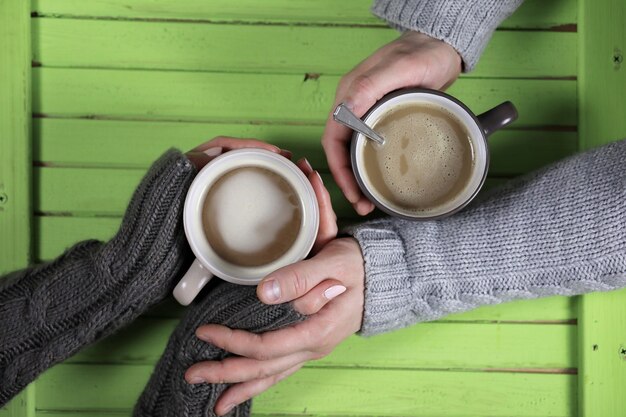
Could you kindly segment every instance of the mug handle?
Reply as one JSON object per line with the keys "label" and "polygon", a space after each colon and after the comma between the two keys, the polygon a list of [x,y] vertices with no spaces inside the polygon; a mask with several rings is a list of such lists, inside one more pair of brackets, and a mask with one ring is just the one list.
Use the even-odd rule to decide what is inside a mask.
{"label": "mug handle", "polygon": [[491,109],[477,116],[482,129],[486,137],[490,136],[494,132],[510,124],[518,118],[518,113],[516,107],[510,101],[506,101]]}
{"label": "mug handle", "polygon": [[182,305],[185,306],[189,305],[202,289],[210,280],[214,275],[197,260],[199,259],[195,259],[191,266],[180,281],[178,283],[173,291],[174,298]]}

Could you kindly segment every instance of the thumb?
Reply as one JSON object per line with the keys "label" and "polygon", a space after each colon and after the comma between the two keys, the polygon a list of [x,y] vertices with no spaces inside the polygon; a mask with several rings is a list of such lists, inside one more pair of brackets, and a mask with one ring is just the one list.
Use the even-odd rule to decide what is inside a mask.
{"label": "thumb", "polygon": [[323,260],[321,256],[323,252],[310,259],[301,261],[284,267],[272,273],[261,281],[257,288],[257,296],[264,304],[277,304],[291,301],[304,295],[314,288],[328,277],[329,266],[327,260]]}

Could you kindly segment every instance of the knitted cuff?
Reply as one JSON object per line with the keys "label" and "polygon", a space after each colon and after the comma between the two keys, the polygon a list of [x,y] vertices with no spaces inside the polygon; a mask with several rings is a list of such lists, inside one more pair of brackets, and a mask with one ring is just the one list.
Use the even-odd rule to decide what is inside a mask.
{"label": "knitted cuff", "polygon": [[186,193],[196,173],[195,167],[179,150],[171,149],[162,155],[151,167],[136,190],[130,202],[119,230],[112,240],[105,245],[96,261],[118,282],[133,276],[139,269],[148,272],[158,271],[164,267],[169,268],[181,258],[181,249],[187,249],[182,224],[182,215]]}
{"label": "knitted cuff", "polygon": [[365,276],[364,316],[359,334],[363,336],[369,336],[407,326],[415,321],[412,310],[415,305],[411,288],[413,284],[405,257],[405,250],[403,242],[395,231],[386,227],[383,221],[375,221],[348,228],[345,232],[351,235],[358,241],[364,258]]}
{"label": "knitted cuff", "polygon": [[464,63],[464,72],[471,72],[477,63],[493,32],[501,22],[513,13],[523,0],[467,0],[463,1],[453,0],[375,0],[371,10],[377,16],[385,20],[398,29],[417,31],[445,42],[454,47],[461,56]]}
{"label": "knitted cuff", "polygon": [[[185,315],[170,338],[168,344],[134,410],[134,417],[215,417],[213,411],[216,401],[229,384],[188,384],[184,378],[185,371],[196,362],[222,360],[230,354],[210,344],[200,340],[195,335],[195,331],[199,326],[210,323],[224,325],[234,329],[240,329],[258,333],[274,330],[301,321],[305,317],[294,311],[290,304],[272,305],[265,305],[258,300],[255,287],[236,285],[217,280],[187,310]],[[237,407],[229,413],[229,417],[245,417],[249,415],[250,401]]]}

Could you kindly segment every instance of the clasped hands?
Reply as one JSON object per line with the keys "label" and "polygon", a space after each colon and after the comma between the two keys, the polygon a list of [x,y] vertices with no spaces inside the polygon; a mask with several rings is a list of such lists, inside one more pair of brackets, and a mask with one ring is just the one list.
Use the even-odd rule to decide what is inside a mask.
{"label": "clasped hands", "polygon": [[[320,228],[311,258],[280,269],[266,277],[257,287],[257,295],[262,302],[269,304],[290,302],[297,311],[308,316],[307,320],[280,330],[257,334],[212,324],[199,327],[195,333],[198,338],[236,355],[223,360],[196,363],[187,370],[184,378],[190,383],[233,383],[219,398],[214,410],[217,415],[225,414],[237,405],[261,393],[279,381],[300,369],[307,361],[321,359],[330,353],[340,342],[360,329],[364,305],[364,261],[358,242],[352,238],[335,238],[337,233],[336,217],[331,205],[330,197],[319,175],[304,159],[296,163],[308,178],[314,188],[320,209]],[[332,109],[341,102],[347,103],[359,118],[383,95],[398,88],[417,86],[443,90],[458,77],[461,69],[461,58],[454,49],[443,42],[416,32],[406,32],[396,40],[382,47],[341,79]],[[372,211],[374,207],[361,193],[351,172],[348,150],[350,131],[332,120],[329,114],[322,140],[331,173],[345,196],[359,214],[364,215]],[[272,145],[252,139],[245,140],[223,137],[219,137],[191,151],[188,157],[199,167],[223,151],[245,147],[260,147],[289,157],[290,153]]]}

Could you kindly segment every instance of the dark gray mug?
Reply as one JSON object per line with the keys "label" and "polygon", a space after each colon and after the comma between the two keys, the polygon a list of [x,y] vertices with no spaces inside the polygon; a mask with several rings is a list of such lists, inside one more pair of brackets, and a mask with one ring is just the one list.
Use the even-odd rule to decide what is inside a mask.
{"label": "dark gray mug", "polygon": [[487,175],[489,164],[489,152],[487,138],[490,134],[516,120],[518,116],[515,106],[509,100],[477,116],[459,100],[445,93],[435,90],[415,88],[398,90],[388,94],[380,100],[363,116],[362,120],[369,126],[373,126],[392,109],[412,104],[424,104],[441,107],[451,113],[467,130],[473,151],[474,159],[469,179],[466,186],[456,195],[435,209],[422,212],[405,209],[387,200],[370,184],[367,173],[364,168],[363,151],[365,143],[368,139],[358,132],[353,133],[351,147],[351,156],[352,168],[358,184],[365,196],[381,210],[391,215],[411,220],[430,220],[448,216],[462,209],[475,197],[483,185]]}

